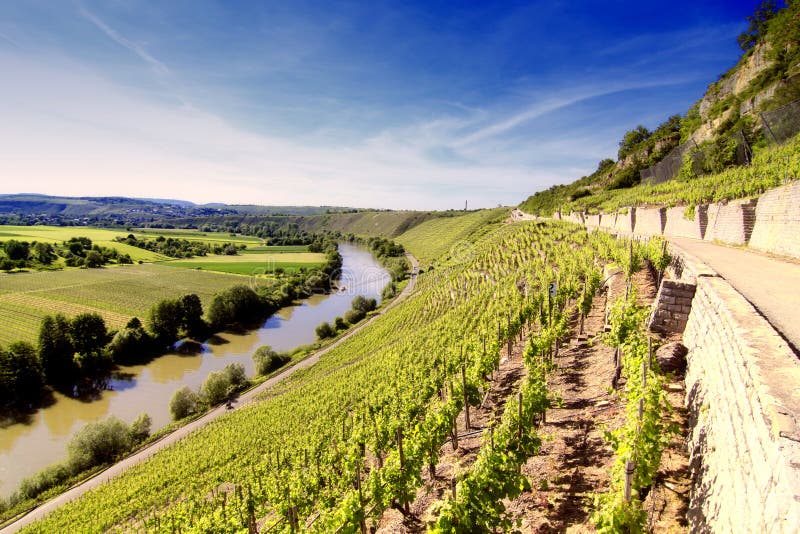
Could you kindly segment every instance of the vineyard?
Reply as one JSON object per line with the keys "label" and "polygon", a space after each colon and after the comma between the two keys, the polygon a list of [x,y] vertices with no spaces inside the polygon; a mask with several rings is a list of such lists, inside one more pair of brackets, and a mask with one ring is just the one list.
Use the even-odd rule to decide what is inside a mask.
{"label": "vineyard", "polygon": [[[569,319],[586,314],[599,287],[603,263],[613,262],[633,268],[634,258],[657,254],[656,248],[621,242],[601,233],[590,234],[565,223],[527,223],[500,227],[476,241],[469,254],[452,254],[434,270],[423,274],[413,295],[326,355],[314,367],[295,373],[266,394],[262,401],[229,414],[30,527],[27,532],[167,531],[172,532],[364,532],[369,524],[377,524],[389,508],[406,509],[422,481],[422,471],[433,469],[446,442],[458,447],[458,414],[463,414],[469,427],[469,408],[478,405],[488,389],[490,376],[514,343],[525,342],[524,373],[495,425],[483,431],[483,444],[474,464],[460,475],[453,494],[440,503],[430,527],[435,532],[476,532],[512,526],[502,500],[518,496],[530,483],[519,471],[527,458],[536,454],[543,440],[536,428],[556,398],[547,387],[553,356],[567,336]],[[640,355],[641,339],[630,332],[638,311],[620,303],[615,319],[614,341]],[[636,481],[643,484],[651,469],[655,450],[646,435],[630,447],[646,451]],[[635,499],[618,509],[603,505],[604,518],[638,514]],[[650,389],[636,388],[632,398],[648,397]],[[623,464],[630,456],[624,448],[619,450]],[[616,492],[606,499],[617,503]]]}
{"label": "vineyard", "polygon": [[[626,189],[596,190],[589,195],[572,200],[566,196],[558,200],[559,209],[564,213],[587,210],[608,212],[631,206],[659,205],[664,206],[687,205],[697,205],[756,196],[785,183],[799,178],[797,171],[800,167],[800,135],[785,144],[762,150],[756,154],[751,165],[731,168],[719,173],[714,173],[688,179],[677,179],[655,185],[643,184]],[[535,194],[519,206],[528,213],[551,216]],[[549,206],[556,200],[548,197]]]}
{"label": "vineyard", "polygon": [[491,229],[494,223],[502,221],[507,215],[507,209],[490,209],[429,220],[418,225],[398,237],[397,241],[413,253],[422,264],[427,264],[436,259],[440,259],[447,255],[458,256],[469,253],[469,248],[463,249],[460,245],[455,247],[456,243],[473,241]]}
{"label": "vineyard", "polygon": [[205,307],[217,292],[242,282],[242,278],[224,274],[194,270],[171,268],[156,264],[144,264],[112,268],[71,270],[51,272],[32,272],[0,275],[0,340],[2,345],[17,341],[36,342],[41,320],[46,315],[60,312],[70,317],[83,312],[96,312],[103,316],[110,328],[120,328],[133,316],[143,318],[153,304],[165,298],[181,296],[190,293],[198,294]]}

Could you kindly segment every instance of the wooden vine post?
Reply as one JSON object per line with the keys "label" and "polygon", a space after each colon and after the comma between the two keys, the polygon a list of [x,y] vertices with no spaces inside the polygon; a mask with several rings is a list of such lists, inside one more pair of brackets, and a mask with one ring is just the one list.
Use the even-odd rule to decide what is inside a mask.
{"label": "wooden vine post", "polygon": [[[453,451],[456,451],[458,448],[458,439],[457,420],[455,417],[452,422],[451,430],[451,434]],[[454,390],[452,380],[450,383],[450,393],[452,399],[454,396]]]}
{"label": "wooden vine post", "polygon": [[625,502],[630,502],[631,498],[631,493],[633,477],[635,470],[635,464],[632,460],[627,460],[625,468],[625,479],[624,496]]}
{"label": "wooden vine post", "polygon": [[465,365],[462,365],[461,370],[463,395],[465,415],[465,425],[466,431],[469,431],[471,427],[470,414],[469,404],[469,400],[467,388],[466,373],[466,369]]}
{"label": "wooden vine post", "polygon": [[[405,463],[405,458],[403,448],[403,439],[402,428],[397,428],[397,442],[401,473],[405,472],[404,471]],[[406,515],[409,513],[409,505],[407,495],[404,487],[402,498],[403,509]]]}
{"label": "wooden vine post", "polygon": [[523,407],[523,398],[521,390],[518,394],[518,428],[517,437],[520,449],[522,448],[522,429],[523,423],[522,419]]}
{"label": "wooden vine post", "polygon": [[359,509],[358,514],[359,525],[361,534],[366,534],[367,532],[363,506],[364,506],[364,502],[361,481],[361,460],[356,467],[355,484],[355,489],[357,490],[358,494]]}

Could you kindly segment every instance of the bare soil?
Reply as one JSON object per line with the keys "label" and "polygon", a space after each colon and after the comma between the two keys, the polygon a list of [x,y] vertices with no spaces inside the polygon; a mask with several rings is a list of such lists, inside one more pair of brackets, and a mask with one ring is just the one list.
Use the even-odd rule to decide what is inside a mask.
{"label": "bare soil", "polygon": [[[578,337],[578,321],[574,320],[572,340],[560,350],[555,360],[558,368],[549,378],[549,388],[560,400],[559,406],[547,411],[546,421],[539,429],[542,440],[541,451],[523,466],[523,472],[531,482],[532,490],[505,504],[509,513],[519,521],[519,530],[524,533],[579,532],[595,531],[590,519],[594,494],[608,490],[610,468],[614,460],[613,451],[603,437],[604,432],[618,428],[625,422],[624,392],[612,390],[611,385],[615,370],[613,349],[602,344],[607,306],[625,292],[623,276],[617,275],[610,280],[604,292],[595,299],[592,311],[584,321],[584,336]],[[514,344],[511,357],[504,359],[493,378],[487,400],[481,408],[471,410],[471,429],[465,429],[463,411],[459,418],[459,447],[456,451],[449,442],[442,446],[434,480],[423,469],[424,484],[418,491],[407,516],[397,510],[388,510],[374,527],[378,532],[397,533],[425,532],[427,523],[434,519],[432,507],[449,493],[454,475],[468,468],[474,461],[482,443],[482,430],[493,419],[500,417],[507,399],[516,391],[518,383],[526,371],[522,359],[525,335]],[[656,483],[645,502],[652,532],[687,532],[685,519],[689,489],[688,462],[684,440],[686,435],[686,415],[683,405],[683,378],[678,376],[670,384],[669,399],[674,408],[668,416],[678,430],[663,458]],[[658,292],[651,272],[644,270],[634,276],[639,302],[650,305]]]}

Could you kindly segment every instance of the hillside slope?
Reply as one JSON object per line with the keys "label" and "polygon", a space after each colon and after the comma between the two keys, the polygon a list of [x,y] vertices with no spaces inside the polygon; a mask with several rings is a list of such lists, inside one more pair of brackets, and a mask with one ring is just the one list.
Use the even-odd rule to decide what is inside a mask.
{"label": "hillside slope", "polygon": [[[747,161],[751,150],[755,155],[767,149],[767,141],[783,140],[800,130],[800,112],[796,104],[791,109],[784,106],[800,99],[800,3],[793,2],[779,12],[759,7],[749,19],[751,26],[739,39],[744,51],[735,65],[709,86],[705,94],[682,116],[671,116],[651,132],[641,125],[628,131],[620,142],[617,160],[603,159],[593,173],[568,184],[554,186],[531,196],[519,206],[526,213],[550,216],[553,212],[605,205],[618,194],[636,198],[646,196],[645,192],[634,194],[618,193],[639,184],[642,170],[650,168],[670,155],[672,168],[676,173],[682,161],[681,176],[687,179],[704,174],[718,174],[728,168]],[[761,113],[767,113],[774,128],[786,129],[781,132],[764,131]],[[696,157],[687,165],[688,154],[702,150],[702,157]],[[739,196],[747,196],[759,192],[747,190]]]}
{"label": "hillside slope", "polygon": [[508,215],[508,209],[504,208],[486,209],[450,217],[428,220],[414,227],[395,239],[413,254],[424,265],[428,264],[435,259],[447,260],[452,255],[460,256],[469,252],[463,245],[469,248],[471,244],[490,231]]}

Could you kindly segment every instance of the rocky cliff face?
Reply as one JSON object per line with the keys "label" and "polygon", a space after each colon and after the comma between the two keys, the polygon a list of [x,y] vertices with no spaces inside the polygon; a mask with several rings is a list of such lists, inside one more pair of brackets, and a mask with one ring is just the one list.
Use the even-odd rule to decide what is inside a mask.
{"label": "rocky cliff face", "polygon": [[773,66],[774,62],[768,58],[769,44],[763,43],[758,45],[718,81],[711,85],[706,93],[699,103],[699,114],[704,123],[692,134],[691,139],[698,144],[715,136],[719,127],[737,111],[740,115],[754,114],[758,112],[761,104],[773,96],[777,86],[777,82],[737,102],[733,102],[731,106],[720,114],[710,116],[714,105],[732,97],[737,97],[750,90],[752,82],[763,72]]}

